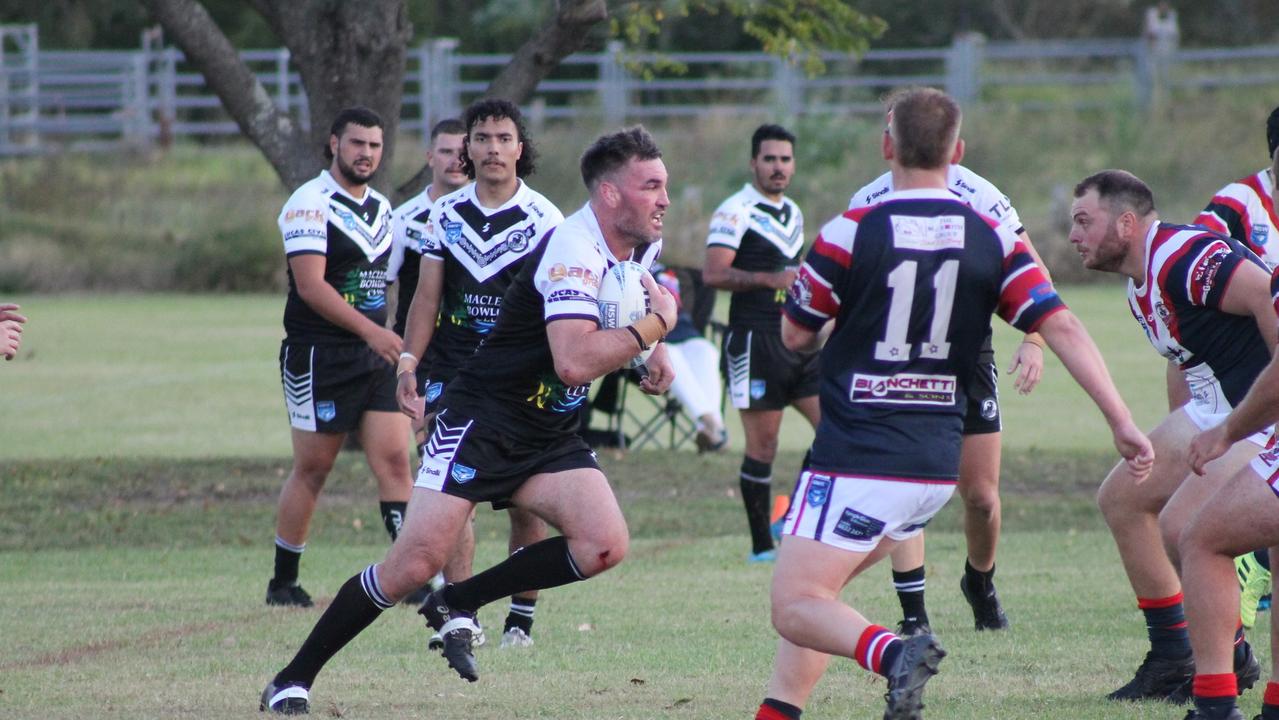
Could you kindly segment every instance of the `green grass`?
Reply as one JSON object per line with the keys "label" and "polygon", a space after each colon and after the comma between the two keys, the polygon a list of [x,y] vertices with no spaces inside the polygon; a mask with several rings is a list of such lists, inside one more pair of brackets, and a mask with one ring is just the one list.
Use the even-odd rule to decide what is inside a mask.
{"label": "green grass", "polygon": [[[161,295],[17,296],[30,319],[19,358],[0,365],[0,394],[5,414],[0,459],[249,457],[276,458],[290,455],[289,436],[279,381],[278,357],[283,299],[283,295]],[[1121,285],[1064,287],[1062,294],[1092,331],[1140,425],[1149,427],[1166,412],[1163,385],[1163,361],[1154,354],[1127,310]],[[1109,436],[1099,414],[1050,354],[1043,385],[1029,396],[1017,396],[1008,377],[1001,378],[1006,445],[1014,449],[1051,448],[1095,451],[1109,447]],[[801,449],[812,440],[805,421],[791,412],[783,425],[785,449]],[[996,348],[1001,372],[1018,341],[1015,332],[996,320]],[[726,410],[734,447],[741,449],[741,432],[734,409]]]}
{"label": "green grass", "polygon": [[[270,511],[282,466],[278,461],[137,461],[0,463],[0,638],[0,716],[16,718],[255,717],[260,686],[296,651],[319,612],[266,608],[260,598],[270,567]],[[481,682],[467,686],[426,649],[421,620],[407,609],[391,610],[340,654],[321,676],[313,696],[316,713],[326,717],[563,718],[750,718],[770,671],[775,636],[768,623],[768,568],[747,565],[731,459],[647,453],[603,457],[635,537],[629,560],[599,579],[546,592],[539,608],[532,652],[480,649]],[[1145,649],[1143,628],[1111,542],[1078,476],[1097,477],[1109,462],[1101,455],[1013,452],[1006,468],[1005,531],[998,582],[1014,628],[1002,634],[973,633],[970,613],[956,589],[963,555],[956,503],[945,509],[929,533],[929,614],[950,654],[928,692],[929,718],[1170,718],[1180,713],[1163,705],[1111,705],[1100,698],[1129,676]],[[360,461],[348,459],[334,474],[303,563],[303,580],[324,606],[345,579],[384,553],[385,542]],[[806,718],[878,717],[883,686],[848,660],[836,660],[810,701]],[[854,583],[844,597],[876,621],[891,625],[899,616],[886,569],[875,569]],[[496,562],[505,551],[505,520],[482,508],[477,525],[479,568]],[[496,602],[480,615],[489,628],[499,627],[505,604]],[[1245,703],[1250,714],[1260,700],[1254,691]],[[1265,637],[1266,615],[1253,635]]]}

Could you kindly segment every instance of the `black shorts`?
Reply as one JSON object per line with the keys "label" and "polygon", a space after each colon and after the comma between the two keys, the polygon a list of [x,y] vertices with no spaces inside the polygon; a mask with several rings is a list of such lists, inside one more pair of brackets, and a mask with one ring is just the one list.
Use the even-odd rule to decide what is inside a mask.
{"label": "black shorts", "polygon": [[424,398],[425,404],[425,413],[429,414],[440,410],[440,401],[447,386],[447,380],[432,378],[428,368],[419,368],[417,374],[418,385],[417,389],[418,395]]}
{"label": "black shorts", "polygon": [[576,434],[563,436],[549,443],[530,443],[511,433],[479,423],[464,415],[445,408],[435,417],[433,430],[427,444],[414,486],[437,490],[475,502],[493,502],[496,509],[509,506],[509,500],[530,476],[586,468],[600,469],[594,451]]}
{"label": "black shorts", "polygon": [[399,412],[395,396],[396,383],[395,368],[364,344],[320,345],[293,344],[283,342],[280,353],[281,376],[291,427],[304,431],[334,433],[346,433],[357,429],[363,414],[370,411]]}
{"label": "black shorts", "polygon": [[740,409],[761,410],[781,410],[798,399],[817,395],[820,387],[819,356],[817,352],[799,353],[786,349],[779,335],[735,326],[729,328],[724,336],[720,365],[733,407]]}
{"label": "black shorts", "polygon": [[968,402],[964,420],[963,434],[968,435],[997,433],[1001,431],[1001,420],[997,385],[998,373],[990,337],[988,336],[978,357],[978,361],[965,387]]}

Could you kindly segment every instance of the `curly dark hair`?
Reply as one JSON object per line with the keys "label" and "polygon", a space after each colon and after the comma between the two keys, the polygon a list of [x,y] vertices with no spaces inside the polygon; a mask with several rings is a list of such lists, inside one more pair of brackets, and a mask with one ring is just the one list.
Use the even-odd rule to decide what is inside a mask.
{"label": "curly dark hair", "polygon": [[516,165],[516,175],[520,178],[525,178],[534,174],[537,153],[526,129],[521,111],[516,104],[504,99],[486,98],[472,103],[465,112],[463,121],[466,134],[464,141],[462,156],[463,169],[467,176],[473,180],[476,176],[474,165],[469,155],[470,133],[478,122],[491,119],[510,119],[516,126],[518,139],[523,145],[523,151]]}

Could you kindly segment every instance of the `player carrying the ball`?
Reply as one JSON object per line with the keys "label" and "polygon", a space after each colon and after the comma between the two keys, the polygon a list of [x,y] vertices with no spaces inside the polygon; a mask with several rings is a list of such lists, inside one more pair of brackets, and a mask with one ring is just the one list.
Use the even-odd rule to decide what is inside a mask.
{"label": "player carrying the ball", "polygon": [[[641,351],[658,343],[675,323],[676,305],[671,294],[644,275],[653,311],[628,327],[601,330],[598,294],[601,279],[612,264],[630,259],[648,268],[660,253],[663,217],[669,204],[666,170],[658,146],[643,128],[637,127],[600,137],[581,157],[581,173],[590,196],[588,203],[550,232],[524,264],[505,295],[495,328],[446,390],[415,486],[403,531],[383,562],[369,566],[346,582],[291,662],[272,679],[262,695],[261,708],[280,713],[306,712],[309,707],[309,691],[317,674],[330,658],[406,594],[428,582],[450,556],[462,526],[477,503],[504,499],[543,518],[564,534],[532,545],[482,573],[431,594],[421,610],[431,627],[443,634],[447,662],[467,681],[479,679],[471,644],[476,610],[491,601],[529,590],[550,588],[587,579],[621,563],[628,550],[628,529],[615,497],[589,446],[578,436],[578,409],[594,379],[620,368]],[[673,374],[664,348],[658,345],[648,361],[643,391],[659,395],[669,387]]]}

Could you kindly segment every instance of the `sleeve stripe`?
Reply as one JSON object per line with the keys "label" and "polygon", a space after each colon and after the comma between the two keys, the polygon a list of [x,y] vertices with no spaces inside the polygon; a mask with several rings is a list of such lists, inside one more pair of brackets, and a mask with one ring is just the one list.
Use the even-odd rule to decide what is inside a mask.
{"label": "sleeve stripe", "polygon": [[1038,268],[1032,261],[1031,263],[1023,265],[1007,274],[1001,286],[1001,293],[1007,289],[1013,282],[1028,272]]}

